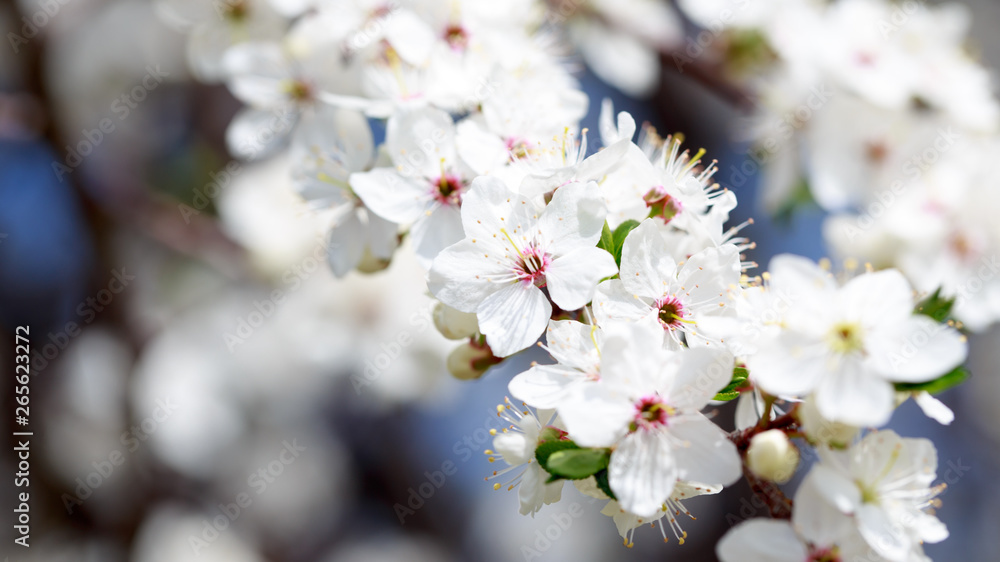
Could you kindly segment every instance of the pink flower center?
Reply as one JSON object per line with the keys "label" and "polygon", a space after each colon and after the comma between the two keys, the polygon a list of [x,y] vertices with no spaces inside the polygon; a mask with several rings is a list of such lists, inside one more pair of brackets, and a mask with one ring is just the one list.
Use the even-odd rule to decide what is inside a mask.
{"label": "pink flower center", "polygon": [[662,185],[652,188],[644,197],[645,204],[650,210],[649,216],[662,219],[664,223],[668,223],[683,210],[683,206],[680,200],[670,195]]}
{"label": "pink flower center", "polygon": [[685,314],[684,307],[680,300],[673,296],[668,296],[654,302],[654,306],[658,309],[658,318],[662,326],[666,329],[672,330],[681,326],[684,321]]}
{"label": "pink flower center", "polygon": [[451,24],[446,27],[443,35],[444,39],[454,51],[462,51],[468,46],[469,36],[468,32],[464,27],[459,24]]}
{"label": "pink flower center", "polygon": [[524,139],[516,137],[511,137],[506,140],[506,146],[509,156],[509,160],[512,162],[528,157],[530,154],[530,147],[527,141]]}
{"label": "pink flower center", "polygon": [[807,562],[841,562],[841,558],[836,548],[821,548],[811,547],[808,556]]}
{"label": "pink flower center", "polygon": [[670,416],[674,413],[674,409],[664,403],[661,397],[653,395],[641,398],[635,405],[636,412],[633,421],[634,429],[641,428],[651,429],[660,426],[667,425]]}
{"label": "pink flower center", "polygon": [[248,18],[250,10],[247,0],[230,0],[223,2],[223,13],[226,18],[235,23],[241,22]]}
{"label": "pink flower center", "polygon": [[432,184],[434,189],[433,194],[436,199],[443,204],[458,207],[461,205],[461,194],[464,187],[464,182],[457,176],[451,173],[445,173],[437,178],[432,180]]}
{"label": "pink flower center", "polygon": [[551,257],[546,253],[533,245],[530,245],[520,252],[518,261],[515,266],[515,274],[523,281],[529,281],[539,287],[543,287],[546,285],[545,272],[548,266],[551,262]]}

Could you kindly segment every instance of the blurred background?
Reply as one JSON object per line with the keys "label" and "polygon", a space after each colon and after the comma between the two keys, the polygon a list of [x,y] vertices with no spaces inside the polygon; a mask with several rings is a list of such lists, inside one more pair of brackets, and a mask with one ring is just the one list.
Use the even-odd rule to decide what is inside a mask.
{"label": "blurred background", "polygon": [[[664,545],[657,530],[637,530],[634,549],[625,549],[600,503],[566,487],[562,503],[546,507],[533,518],[519,516],[515,493],[496,492],[483,479],[492,469],[484,454],[509,378],[533,358],[528,354],[469,383],[450,378],[444,360],[453,346],[433,329],[421,270],[408,252],[400,252],[387,271],[337,280],[329,273],[315,218],[293,194],[283,155],[252,164],[231,159],[224,145],[225,128],[240,106],[223,86],[199,84],[188,71],[185,37],[167,25],[147,0],[24,0],[0,5],[0,133],[0,370],[13,374],[15,327],[31,326],[30,424],[15,426],[13,375],[0,385],[2,434],[30,430],[31,548],[15,546],[15,437],[5,437],[0,462],[0,553],[12,561],[165,561],[544,560],[651,559],[714,560],[714,544],[734,523],[767,513],[744,485],[685,504],[699,520],[683,522],[689,541]],[[907,402],[891,425],[903,436],[928,436],[939,447],[939,477],[949,484],[938,514],[951,530],[951,539],[925,548],[935,560],[996,560],[995,533],[1000,526],[1000,379],[995,332],[973,337],[972,381],[942,397],[958,414],[952,426],[938,426]],[[740,201],[733,223],[753,217],[756,223],[743,232],[758,244],[749,257],[762,264],[781,251],[822,258],[821,211],[807,208],[788,220],[772,221],[758,203],[756,174],[734,176],[750,150],[734,132],[747,113],[739,96],[705,76],[679,75],[664,55],[664,70],[648,99],[630,98],[582,66],[579,78],[592,101],[587,124],[595,131],[602,97],[663,131],[683,131],[692,146],[704,146],[719,162],[717,181],[734,189]],[[972,43],[987,65],[1000,69],[1000,5],[993,0],[968,0],[973,16]],[[31,24],[33,14],[59,8],[40,25]],[[733,412],[723,406],[716,418],[725,426]]]}

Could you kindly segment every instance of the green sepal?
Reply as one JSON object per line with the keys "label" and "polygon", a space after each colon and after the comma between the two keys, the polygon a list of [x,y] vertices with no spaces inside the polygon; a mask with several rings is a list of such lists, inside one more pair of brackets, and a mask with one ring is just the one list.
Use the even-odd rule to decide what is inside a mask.
{"label": "green sepal", "polygon": [[573,441],[567,440],[557,440],[555,441],[546,441],[539,444],[536,449],[535,454],[536,459],[541,467],[546,468],[548,460],[550,455],[556,452],[569,449],[580,449]]}
{"label": "green sepal", "polygon": [[632,230],[639,226],[639,222],[634,220],[628,220],[619,225],[613,232],[607,223],[605,223],[597,247],[606,250],[615,258],[616,263],[620,268],[621,260],[622,250],[625,239]]}
{"label": "green sepal", "polygon": [[608,466],[610,455],[609,449],[585,448],[568,448],[552,452],[546,459],[545,469],[554,476],[575,480],[584,479],[594,475]]}
{"label": "green sepal", "polygon": [[809,208],[817,208],[818,206],[812,194],[809,182],[804,178],[802,178],[785,201],[774,211],[773,218],[775,222],[785,227],[790,226],[795,215],[800,209]]}
{"label": "green sepal", "polygon": [[941,288],[937,288],[934,293],[918,303],[915,309],[915,313],[925,315],[933,319],[938,322],[945,322],[947,319],[955,302],[955,298],[946,298],[941,296]]}
{"label": "green sepal", "polygon": [[606,221],[603,226],[601,236],[598,242],[597,247],[602,249],[614,255],[614,240],[613,233]]}
{"label": "green sepal", "polygon": [[728,385],[722,389],[715,395],[714,400],[719,401],[729,401],[738,398],[740,394],[739,389],[748,386],[747,383],[749,373],[747,369],[743,367],[735,367],[733,373],[733,377]]}
{"label": "green sepal", "polygon": [[944,375],[931,381],[920,383],[894,383],[895,390],[901,392],[916,392],[925,391],[931,394],[938,394],[959,385],[969,378],[970,374],[962,365]]}
{"label": "green sepal", "polygon": [[599,471],[594,475],[598,488],[606,494],[611,499],[617,499],[610,487],[607,468]]}

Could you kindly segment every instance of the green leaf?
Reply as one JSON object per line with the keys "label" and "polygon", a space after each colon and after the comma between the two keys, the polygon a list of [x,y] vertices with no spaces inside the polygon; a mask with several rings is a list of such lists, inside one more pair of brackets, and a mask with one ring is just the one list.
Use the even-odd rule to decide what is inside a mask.
{"label": "green leaf", "polygon": [[549,455],[545,467],[547,471],[555,476],[574,480],[586,478],[595,474],[608,466],[610,451],[606,449],[566,449],[554,452]]}
{"label": "green leaf", "polygon": [[579,449],[579,446],[572,441],[568,440],[558,440],[556,441],[547,441],[538,445],[535,452],[536,459],[538,460],[540,466],[544,468],[547,466],[548,459],[551,454],[559,451],[571,449]]}
{"label": "green leaf", "polygon": [[601,237],[597,245],[597,247],[605,250],[614,255],[614,240],[613,233],[606,221],[602,230]]}
{"label": "green leaf", "polygon": [[944,391],[959,385],[969,378],[970,374],[964,366],[959,366],[950,372],[934,380],[921,383],[895,383],[895,390],[902,392],[914,392],[925,391],[934,394],[938,394]]}
{"label": "green leaf", "polygon": [[[628,220],[619,225],[614,231],[612,235],[613,239],[613,249],[611,252],[614,257],[620,268],[621,262],[623,245],[628,234],[637,227],[638,227],[640,223],[634,220]],[[604,227],[608,227],[606,223]]]}
{"label": "green leaf", "polygon": [[785,201],[774,211],[773,216],[774,221],[782,226],[786,227],[790,226],[795,214],[801,209],[806,208],[816,208],[818,205],[812,195],[810,186],[807,180],[802,178]]}
{"label": "green leaf", "polygon": [[946,298],[941,296],[941,290],[939,287],[934,293],[916,305],[915,313],[925,315],[939,322],[945,322],[949,315],[955,300],[954,298]]}
{"label": "green leaf", "polygon": [[738,398],[740,394],[739,389],[746,386],[747,381],[749,374],[747,369],[743,367],[735,367],[732,380],[729,384],[718,392],[713,400],[722,401],[729,401]]}
{"label": "green leaf", "polygon": [[606,468],[598,472],[594,475],[598,487],[611,499],[617,499],[610,487],[608,477],[608,472]]}

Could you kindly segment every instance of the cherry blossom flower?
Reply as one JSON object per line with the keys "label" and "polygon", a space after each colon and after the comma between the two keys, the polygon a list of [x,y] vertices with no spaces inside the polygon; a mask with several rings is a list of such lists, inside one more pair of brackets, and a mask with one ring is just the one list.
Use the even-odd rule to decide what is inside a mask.
{"label": "cherry blossom flower", "polygon": [[557,409],[572,439],[579,445],[589,447],[614,447],[608,469],[610,487],[625,510],[640,516],[653,516],[670,496],[677,479],[723,485],[731,484],[742,473],[739,457],[727,434],[699,412],[731,378],[733,359],[726,351],[714,348],[698,348],[676,351],[664,350],[659,329],[647,323],[623,324],[614,334],[608,334],[604,342],[600,381],[580,387],[573,397],[561,403]]}
{"label": "cherry blossom flower", "polygon": [[500,180],[487,176],[476,179],[463,201],[461,216],[466,238],[442,251],[435,260],[429,274],[429,289],[442,302],[464,312],[476,312],[482,332],[495,355],[504,357],[528,347],[541,336],[552,313],[552,303],[564,310],[576,310],[591,302],[599,279],[615,274],[617,268],[611,255],[596,247],[604,222],[606,211],[594,184],[570,183],[558,189],[547,206],[542,208],[533,201],[514,193]]}
{"label": "cherry blossom flower", "polygon": [[857,426],[880,426],[887,422],[895,406],[893,382],[925,382],[941,376],[966,360],[967,346],[964,337],[955,330],[914,312],[915,304],[910,286],[899,271],[891,270],[861,274],[840,286],[829,273],[805,258],[783,255],[772,259],[770,271],[771,287],[788,292],[794,304],[782,317],[781,331],[763,336],[758,353],[746,358],[756,384],[774,396],[803,396],[815,392],[818,410],[824,418]]}
{"label": "cherry blossom flower", "polygon": [[680,333],[693,339],[698,338],[697,326],[700,316],[724,314],[728,288],[738,284],[740,279],[739,250],[733,245],[705,249],[678,265],[671,256],[668,243],[653,219],[647,219],[629,234],[623,246],[620,279],[607,280],[599,285],[594,302],[594,310],[599,322],[656,318],[669,338],[680,344]]}

